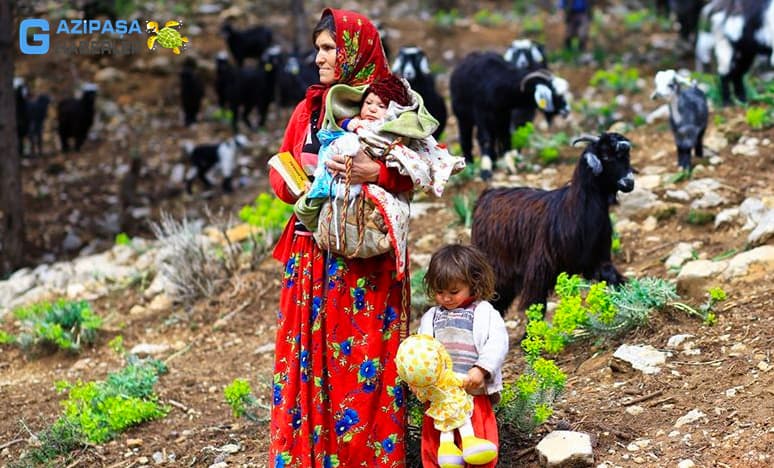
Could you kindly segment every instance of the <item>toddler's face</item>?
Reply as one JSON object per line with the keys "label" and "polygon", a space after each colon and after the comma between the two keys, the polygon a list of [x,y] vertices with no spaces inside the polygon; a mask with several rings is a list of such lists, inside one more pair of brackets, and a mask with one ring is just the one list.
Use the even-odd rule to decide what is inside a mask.
{"label": "toddler's face", "polygon": [[379,120],[384,118],[388,106],[380,97],[373,93],[369,93],[364,101],[361,109],[360,118],[367,120]]}
{"label": "toddler's face", "polygon": [[435,295],[436,303],[447,309],[453,309],[458,307],[463,303],[470,298],[471,293],[470,288],[466,283],[457,282],[452,284],[447,288],[442,290],[436,291]]}

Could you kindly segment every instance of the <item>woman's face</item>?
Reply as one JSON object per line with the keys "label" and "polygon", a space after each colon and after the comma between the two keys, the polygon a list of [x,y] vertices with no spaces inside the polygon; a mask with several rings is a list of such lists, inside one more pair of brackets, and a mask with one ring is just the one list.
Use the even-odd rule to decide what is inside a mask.
{"label": "woman's face", "polygon": [[335,80],[336,45],[335,40],[329,31],[325,30],[320,32],[315,40],[315,47],[317,51],[315,62],[319,69],[319,79],[321,84],[326,85],[334,84]]}

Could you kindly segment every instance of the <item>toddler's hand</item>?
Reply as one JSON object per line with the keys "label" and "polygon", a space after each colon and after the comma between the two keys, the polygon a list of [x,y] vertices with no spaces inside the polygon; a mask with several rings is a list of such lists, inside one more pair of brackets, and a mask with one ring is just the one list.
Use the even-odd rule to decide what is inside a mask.
{"label": "toddler's hand", "polygon": [[485,382],[486,376],[485,371],[479,367],[473,366],[468,372],[467,377],[463,381],[463,386],[466,391],[470,393],[483,387]]}

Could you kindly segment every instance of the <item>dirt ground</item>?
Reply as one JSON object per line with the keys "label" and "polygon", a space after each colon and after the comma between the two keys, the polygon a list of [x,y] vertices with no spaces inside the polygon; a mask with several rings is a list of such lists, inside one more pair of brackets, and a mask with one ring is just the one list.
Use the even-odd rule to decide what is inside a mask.
{"label": "dirt ground", "polygon": [[[674,309],[656,313],[650,324],[617,341],[573,346],[557,358],[569,383],[553,417],[516,451],[502,454],[499,467],[539,466],[533,447],[541,436],[560,425],[591,434],[596,462],[622,466],[675,466],[684,458],[706,467],[761,467],[774,465],[774,371],[764,371],[761,362],[771,364],[774,344],[774,290],[768,277],[755,282],[724,285],[730,299],[719,307],[717,324],[710,328]],[[168,358],[169,370],[156,387],[162,401],[173,406],[167,417],[130,429],[111,442],[74,452],[65,466],[135,467],[153,463],[153,453],[160,453],[168,466],[207,466],[225,459],[230,466],[267,466],[267,426],[232,418],[221,390],[236,377],[247,378],[266,403],[271,381],[275,316],[281,267],[268,259],[255,271],[238,274],[219,296],[200,301],[188,311],[178,306],[163,314],[130,315],[131,306],[145,302],[138,286],[123,290],[94,302],[94,310],[107,318],[98,343],[75,357],[61,353],[31,358],[12,347],[0,347],[0,463],[10,463],[28,448],[29,435],[51,424],[61,409],[53,382],[101,379],[122,364],[106,343],[120,333],[126,344],[166,342],[179,349]],[[81,154],[64,156],[55,152],[54,119],[50,118],[46,134],[47,156],[22,161],[31,262],[73,255],[60,249],[70,215],[77,211],[79,223],[89,226],[79,231],[84,243],[110,247],[114,239],[98,230],[98,218],[115,207],[117,165],[128,163],[130,149],[135,147],[147,162],[139,190],[144,193],[153,220],[161,210],[194,215],[201,212],[205,203],[234,212],[268,187],[263,170],[268,151],[252,149],[245,173],[250,182],[229,196],[220,193],[184,195],[181,187],[170,186],[168,170],[179,158],[178,142],[186,138],[215,140],[229,131],[212,120],[191,131],[180,126],[175,94],[177,76],[133,72],[128,63],[109,63],[127,74],[100,89],[104,96],[138,110],[130,134],[121,141],[106,134],[87,142]],[[660,222],[654,232],[635,231],[622,234],[622,252],[614,259],[621,270],[639,276],[668,276],[662,261],[677,242],[702,241],[701,252],[711,258],[733,249],[745,250],[745,236],[734,229],[686,224],[687,205]],[[436,61],[448,69],[467,52],[480,49],[503,50],[520,32],[517,24],[489,28],[470,23],[442,31],[421,20],[391,21],[393,51],[401,44],[422,44],[430,57],[441,57],[445,51],[454,50],[454,58]],[[728,186],[732,206],[774,187],[774,159],[768,149],[758,158],[732,156],[730,144],[718,154],[726,163],[706,167],[706,174]],[[611,356],[619,343],[648,344],[663,350],[669,337],[678,333],[694,335],[693,342],[700,354],[674,354],[660,374],[648,375],[610,367]],[[485,187],[476,181],[448,190],[439,207],[411,221],[412,254],[429,254],[444,242],[437,227],[456,229],[451,196]],[[626,134],[633,142],[632,164],[641,169],[652,165],[674,172],[674,149],[671,135],[663,121],[629,130]],[[54,77],[68,70],[66,64],[20,56],[16,73],[41,77],[38,86],[60,97],[71,83]],[[734,142],[743,134],[774,140],[774,130],[750,132],[739,108],[717,110],[725,122],[712,129]],[[581,96],[596,65],[560,64],[552,68],[569,81],[576,96]],[[610,53],[623,54],[648,48],[642,36],[608,30]],[[273,108],[268,129],[249,137],[277,145],[287,113]],[[563,148],[553,185],[569,180],[579,149]],[[197,39],[202,57],[214,53],[222,47],[211,20]],[[563,33],[560,17],[546,19],[548,50],[558,47]],[[507,378],[517,376],[523,366],[521,350],[514,344],[505,371]],[[697,408],[706,416],[690,427],[674,428],[676,419]],[[77,64],[84,77],[106,64],[85,60]],[[128,234],[150,236],[147,224],[137,221]],[[655,108],[644,91],[630,98],[649,109]],[[649,80],[657,64],[640,63],[640,75]],[[456,142],[456,126],[452,119],[447,125],[447,143]],[[239,452],[226,456],[219,449],[229,443],[239,444]],[[677,40],[674,33],[655,30],[648,37],[662,36],[667,40]],[[581,130],[565,121],[559,128],[571,134]],[[635,417],[625,410],[636,404],[645,410]],[[691,65],[685,57],[670,56],[676,65]],[[215,96],[209,87],[207,99],[211,107]],[[524,329],[513,329],[513,343]],[[139,446],[127,446],[132,439],[141,441]],[[702,296],[685,298],[699,304]],[[416,243],[429,236],[436,241]]]}

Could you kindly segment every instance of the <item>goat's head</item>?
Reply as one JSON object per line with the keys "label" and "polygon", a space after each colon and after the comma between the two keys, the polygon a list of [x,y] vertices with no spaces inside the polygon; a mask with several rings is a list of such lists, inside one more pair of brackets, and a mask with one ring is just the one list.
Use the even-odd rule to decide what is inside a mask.
{"label": "goat's head", "polygon": [[410,81],[414,80],[421,75],[427,76],[431,75],[431,71],[427,57],[420,48],[407,46],[400,49],[396,58],[392,66],[392,72]]}
{"label": "goat's head", "polygon": [[668,98],[670,97],[679,90],[680,86],[690,86],[694,84],[691,80],[679,74],[674,69],[667,69],[669,70],[658,71],[654,79],[655,88],[651,96],[651,99],[656,99],[657,97]]}
{"label": "goat's head", "polygon": [[527,39],[517,39],[512,42],[510,47],[506,51],[504,55],[505,60],[520,69],[535,69],[547,67],[546,55],[542,45]]}
{"label": "goat's head", "polygon": [[605,191],[613,194],[618,191],[625,192],[631,192],[634,187],[633,169],[630,164],[630,156],[631,142],[621,134],[615,133],[603,133],[599,137],[591,135],[583,135],[575,139],[572,143],[574,145],[580,142],[589,142],[581,157],[578,168],[587,168],[581,172],[589,173]]}
{"label": "goat's head", "polygon": [[267,73],[271,72],[277,69],[281,64],[284,58],[280,46],[276,45],[272,45],[265,50],[261,55],[260,60],[260,65]]}
{"label": "goat's head", "polygon": [[523,76],[520,82],[520,88],[522,92],[532,94],[536,107],[542,111],[548,116],[552,117],[557,114],[565,116],[570,112],[567,98],[569,86],[566,80],[557,77],[552,74],[546,69],[538,69],[530,72]]}

